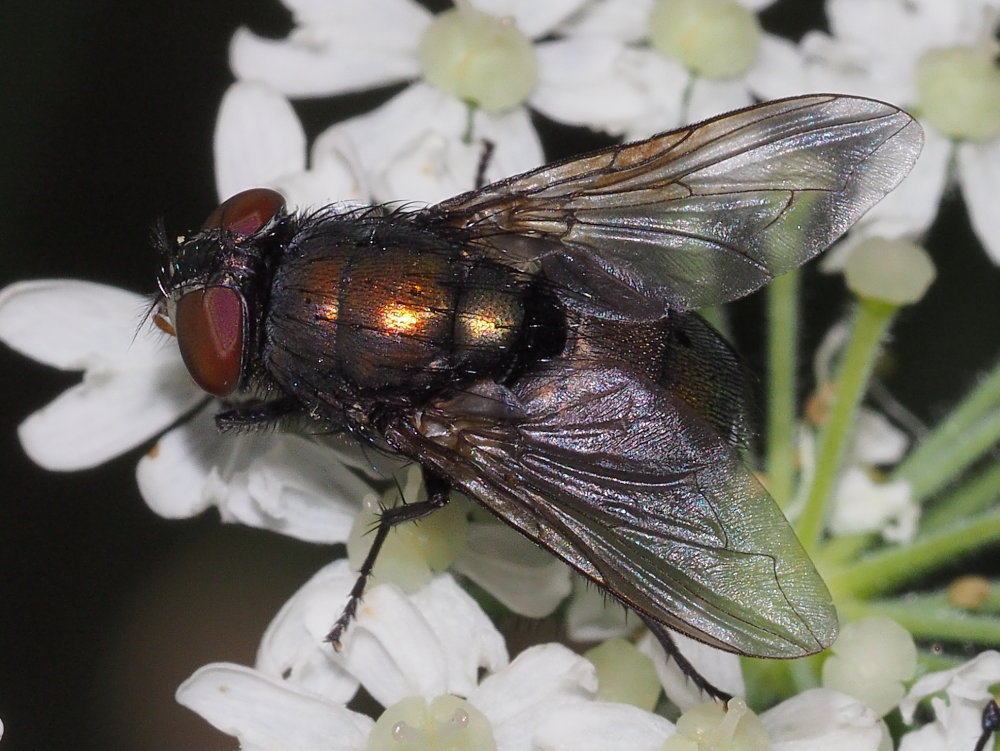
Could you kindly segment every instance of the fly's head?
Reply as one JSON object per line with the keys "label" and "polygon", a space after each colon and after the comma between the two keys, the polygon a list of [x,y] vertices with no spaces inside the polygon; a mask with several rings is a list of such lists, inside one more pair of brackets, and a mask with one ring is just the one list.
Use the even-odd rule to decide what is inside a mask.
{"label": "fly's head", "polygon": [[158,326],[176,335],[181,355],[194,381],[209,394],[222,398],[249,387],[258,369],[262,321],[268,302],[272,269],[292,233],[291,219],[280,194],[270,189],[252,189],[231,197],[212,212],[200,230],[173,243],[163,240],[159,243],[163,259],[158,278],[159,295],[155,304],[154,319]]}

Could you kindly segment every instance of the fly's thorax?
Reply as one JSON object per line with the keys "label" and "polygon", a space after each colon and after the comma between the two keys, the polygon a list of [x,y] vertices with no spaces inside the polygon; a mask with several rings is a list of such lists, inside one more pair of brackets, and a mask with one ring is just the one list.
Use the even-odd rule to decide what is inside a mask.
{"label": "fly's thorax", "polygon": [[385,244],[325,236],[300,241],[278,265],[273,279],[264,346],[265,366],[280,383],[307,401],[346,401],[359,396],[377,396],[389,402],[412,403],[437,390],[484,378],[502,376],[522,338],[525,319],[525,284],[513,270],[446,243],[420,242]]}

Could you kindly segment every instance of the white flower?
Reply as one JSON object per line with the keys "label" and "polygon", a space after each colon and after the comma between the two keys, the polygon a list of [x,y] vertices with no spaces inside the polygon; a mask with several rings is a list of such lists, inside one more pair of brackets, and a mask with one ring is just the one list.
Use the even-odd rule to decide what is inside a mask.
{"label": "white flower", "polygon": [[[265,40],[243,28],[234,36],[231,48],[231,65],[239,80],[260,82],[290,97],[327,96],[409,81],[414,83],[377,110],[336,125],[320,136],[313,148],[313,163],[348,165],[354,174],[364,176],[360,191],[378,200],[437,201],[473,187],[486,140],[496,145],[486,171],[494,180],[538,165],[542,160],[541,148],[525,104],[544,110],[548,98],[560,96],[559,68],[568,58],[549,59],[544,50],[550,42],[532,44],[531,40],[547,37],[585,1],[575,0],[541,3],[512,0],[469,0],[435,17],[412,0],[328,0],[322,3],[286,0],[297,26],[285,41]],[[579,66],[590,59],[591,44],[576,47],[572,56]],[[607,102],[591,99],[589,110],[595,117],[607,108]]]}
{"label": "white flower", "polygon": [[285,97],[264,83],[252,81],[234,83],[224,95],[217,120],[214,139],[216,184],[220,201],[246,189],[257,187],[271,187],[282,193],[291,207],[303,209],[322,206],[341,201],[360,201],[368,199],[362,182],[349,160],[342,159],[317,145],[307,165],[306,137],[299,119]]}
{"label": "white flower", "polygon": [[140,295],[100,284],[66,280],[42,280],[12,284],[0,293],[0,340],[23,354],[60,370],[84,372],[82,382],[27,418],[19,427],[19,436],[26,452],[35,462],[49,470],[68,471],[95,467],[151,439],[203,400],[205,396],[190,379],[175,345],[146,319],[151,300]]}
{"label": "white flower", "polygon": [[[761,29],[756,14],[772,4],[773,0],[610,0],[591,3],[564,27],[568,39],[556,42],[539,55],[547,57],[551,69],[559,71],[566,93],[558,98],[550,94],[536,106],[553,119],[576,124],[598,125],[612,133],[625,133],[626,139],[636,139],[752,104],[756,78],[781,74],[770,69],[777,55],[770,51],[787,43]],[[609,104],[601,121],[573,112],[580,105],[581,95],[604,98]],[[590,46],[587,56],[582,55],[584,41]]]}
{"label": "white flower", "polygon": [[900,751],[964,751],[973,748],[981,733],[981,717],[987,702],[994,698],[988,689],[1000,681],[1000,652],[988,651],[979,654],[968,662],[954,669],[928,674],[916,681],[900,706],[904,721],[912,725],[917,705],[929,696],[936,720],[923,727],[905,734],[899,746]]}
{"label": "white flower", "polygon": [[[336,652],[322,640],[343,604],[354,577],[342,561],[322,570],[286,604],[267,631],[260,647],[257,670],[222,663],[201,668],[178,691],[178,700],[226,732],[238,736],[242,748],[361,749],[374,747],[386,733],[425,737],[443,733],[474,732],[495,741],[496,748],[528,751],[535,728],[558,708],[593,699],[597,686],[592,664],[559,645],[542,645],[526,650],[508,665],[503,641],[481,609],[446,575],[435,578],[428,586],[408,598],[390,584],[373,587],[343,641],[343,652]],[[370,719],[343,708],[359,684],[387,709],[373,727]],[[481,668],[490,674],[479,682]]]}
{"label": "white flower", "polygon": [[681,716],[676,726],[664,718],[629,705],[598,702],[573,705],[552,712],[538,730],[535,740],[538,751],[685,751],[703,748],[726,749],[769,747],[773,751],[876,751],[882,738],[882,729],[877,715],[858,701],[836,691],[815,689],[805,691],[756,717],[739,698],[730,701],[728,714],[721,703],[711,702],[697,705]]}
{"label": "white flower", "polygon": [[283,677],[295,684],[336,701],[348,701],[359,683],[385,707],[411,694],[432,695],[451,692],[466,696],[475,689],[479,669],[497,670],[508,662],[502,637],[476,603],[446,573],[435,577],[424,587],[408,596],[392,584],[377,585],[367,589],[355,620],[342,638],[342,651],[336,651],[324,640],[348,600],[348,594],[358,577],[342,559],[323,568],[286,603],[265,632],[257,657],[257,668],[274,677]]}
{"label": "white flower", "polygon": [[870,616],[844,625],[836,641],[831,648],[832,654],[823,662],[822,681],[824,687],[841,691],[862,701],[883,717],[897,706],[905,693],[904,684],[912,680],[917,666],[916,646],[910,633],[887,616]]}
{"label": "white flower", "polygon": [[[173,339],[152,325],[148,317],[150,300],[139,295],[100,284],[62,280],[16,283],[0,292],[0,339],[18,351],[59,369],[84,371],[82,382],[24,420],[18,432],[27,455],[44,468],[67,471],[97,466],[158,436],[208,398],[189,377]],[[219,435],[210,417],[218,408],[216,403],[193,419],[167,432],[139,463],[138,480],[142,495],[155,512],[167,517],[193,516],[211,505],[218,506],[223,519],[271,529],[303,539],[328,542],[345,540],[368,485],[336,459],[350,459],[303,437],[270,433],[255,435]]]}
{"label": "white flower", "polygon": [[879,532],[887,542],[909,542],[915,536],[921,508],[914,502],[911,485],[904,480],[890,481],[876,481],[870,472],[856,466],[848,466],[843,472],[839,479],[835,493],[833,511],[828,522],[829,531],[837,536]]}
{"label": "white flower", "polygon": [[[772,49],[773,62],[755,82],[759,94],[772,98],[806,91],[831,91],[872,96],[913,110],[925,127],[925,149],[908,179],[860,221],[852,236],[912,237],[925,231],[933,220],[941,197],[949,183],[960,184],[974,230],[994,261],[1000,264],[1000,215],[995,210],[996,185],[1000,184],[1000,70],[996,65],[997,44],[994,37],[1000,5],[996,0],[955,0],[951,3],[925,0],[828,0],[826,7],[832,34],[809,32],[797,47],[789,43]],[[843,262],[843,254],[827,259],[831,263]]]}
{"label": "white flower", "polygon": [[[707,645],[677,632],[671,632],[674,643],[681,653],[694,667],[702,677],[717,688],[734,696],[745,695],[745,686],[738,656]],[[661,644],[648,632],[638,641],[637,648],[652,659],[667,698],[683,711],[705,702],[705,696],[689,677],[677,665],[675,660],[668,658]]]}

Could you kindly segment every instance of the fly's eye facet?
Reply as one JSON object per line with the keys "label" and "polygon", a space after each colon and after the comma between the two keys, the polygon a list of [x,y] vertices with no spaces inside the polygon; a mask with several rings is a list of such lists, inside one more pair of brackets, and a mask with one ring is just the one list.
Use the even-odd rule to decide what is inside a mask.
{"label": "fly's eye facet", "polygon": [[177,303],[174,322],[180,351],[185,364],[195,382],[208,393],[220,397],[230,395],[239,385],[242,367],[244,343],[244,306],[241,296],[230,287],[211,286],[185,293]]}
{"label": "fly's eye facet", "polygon": [[261,229],[284,209],[285,203],[283,196],[274,190],[265,188],[254,188],[237,193],[226,200],[210,214],[203,225],[202,229],[224,229],[242,236],[250,236]]}

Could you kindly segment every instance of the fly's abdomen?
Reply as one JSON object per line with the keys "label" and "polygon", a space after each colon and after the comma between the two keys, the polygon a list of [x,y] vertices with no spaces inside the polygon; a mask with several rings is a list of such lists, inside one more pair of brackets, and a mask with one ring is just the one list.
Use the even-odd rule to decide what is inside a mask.
{"label": "fly's abdomen", "polygon": [[307,391],[343,398],[342,390],[414,399],[425,393],[476,378],[505,373],[520,338],[524,321],[523,286],[512,271],[498,264],[481,260],[471,263],[459,249],[416,250],[406,247],[379,247],[351,245],[304,252],[285,261],[275,274],[267,325],[266,360],[273,375],[283,383],[285,373],[311,373],[304,384]]}

